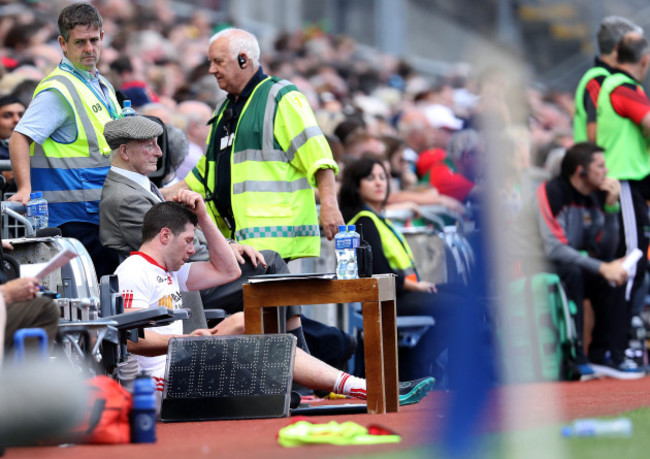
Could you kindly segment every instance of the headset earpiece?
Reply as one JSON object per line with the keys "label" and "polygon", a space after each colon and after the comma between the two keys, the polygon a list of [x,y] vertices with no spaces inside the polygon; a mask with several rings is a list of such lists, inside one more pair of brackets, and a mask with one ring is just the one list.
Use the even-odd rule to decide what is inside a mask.
{"label": "headset earpiece", "polygon": [[240,68],[243,69],[246,62],[246,58],[241,54],[239,54],[237,60],[238,58],[238,63]]}
{"label": "headset earpiece", "polygon": [[587,176],[587,172],[586,169],[583,168],[580,172],[580,174],[578,174],[582,177],[586,177]]}

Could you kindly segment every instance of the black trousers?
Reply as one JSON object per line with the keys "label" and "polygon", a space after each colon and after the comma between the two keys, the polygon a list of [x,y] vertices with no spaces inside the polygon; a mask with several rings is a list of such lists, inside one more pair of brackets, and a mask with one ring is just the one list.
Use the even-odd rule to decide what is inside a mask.
{"label": "black trousers", "polygon": [[627,334],[629,321],[628,314],[628,306],[625,300],[625,286],[613,287],[601,276],[584,270],[575,265],[555,265],[555,270],[563,282],[567,297],[575,302],[578,312],[576,319],[576,326],[580,340],[582,346],[582,330],[584,321],[583,300],[587,297],[591,302],[594,311],[595,323],[588,352],[589,360],[595,363],[601,363],[609,349],[614,362],[619,362],[623,359],[625,349],[627,345]]}

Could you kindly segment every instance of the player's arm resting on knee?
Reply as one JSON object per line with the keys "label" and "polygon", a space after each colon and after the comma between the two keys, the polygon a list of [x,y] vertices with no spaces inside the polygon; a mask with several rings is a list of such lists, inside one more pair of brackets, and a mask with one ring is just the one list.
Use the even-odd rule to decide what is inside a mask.
{"label": "player's arm resting on knee", "polygon": [[210,262],[196,262],[192,264],[186,284],[189,291],[200,290],[233,281],[241,275],[241,270],[236,258],[227,241],[209,215],[201,194],[187,190],[180,190],[173,200],[185,205],[196,213],[200,227],[206,239],[210,258]]}
{"label": "player's arm resting on knee", "polygon": [[163,355],[167,354],[169,340],[174,337],[184,336],[182,335],[167,335],[161,334],[149,329],[144,330],[145,338],[139,338],[137,342],[129,341],[127,343],[127,349],[129,353],[149,357]]}

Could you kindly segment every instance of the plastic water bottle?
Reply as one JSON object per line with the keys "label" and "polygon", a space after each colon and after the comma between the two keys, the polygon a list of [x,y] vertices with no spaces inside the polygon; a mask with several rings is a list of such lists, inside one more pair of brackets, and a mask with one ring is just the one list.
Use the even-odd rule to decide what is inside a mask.
{"label": "plastic water bottle", "polygon": [[345,225],[340,225],[338,233],[335,236],[336,262],[336,274],[338,279],[353,279],[358,278],[356,254],[356,248],[359,244],[358,233],[350,233]]}
{"label": "plastic water bottle", "polygon": [[565,437],[582,437],[609,436],[628,437],[632,435],[633,429],[632,423],[629,418],[621,417],[613,419],[601,419],[589,418],[579,419],[567,426],[563,427],[562,434]]}
{"label": "plastic water bottle", "polygon": [[157,404],[155,392],[156,390],[153,378],[145,373],[141,373],[135,379],[133,385],[133,405],[131,415],[131,443],[156,443],[156,438],[155,432],[156,424],[156,404]]}
{"label": "plastic water bottle", "polygon": [[135,116],[136,114],[135,110],[132,108],[130,100],[124,100],[123,103],[122,116],[123,118],[129,116]]}
{"label": "plastic water bottle", "polygon": [[360,234],[356,230],[356,225],[348,225],[348,233],[352,241],[352,248],[353,256],[351,261],[348,265],[348,272],[349,278],[358,278],[358,262],[356,250],[360,245]]}
{"label": "plastic water bottle", "polygon": [[47,199],[46,201],[42,196],[42,192],[34,192],[30,194],[30,199],[27,204],[26,209],[26,215],[33,227],[34,231],[38,231],[40,229],[48,227],[49,215]]}

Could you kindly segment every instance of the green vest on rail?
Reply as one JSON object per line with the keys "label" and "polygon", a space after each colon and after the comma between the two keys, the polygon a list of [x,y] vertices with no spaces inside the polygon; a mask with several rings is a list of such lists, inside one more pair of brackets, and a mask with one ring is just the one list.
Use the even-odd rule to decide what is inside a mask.
{"label": "green vest on rail", "polygon": [[389,220],[380,217],[372,211],[364,210],[356,214],[347,224],[354,225],[362,217],[368,217],[373,221],[380,235],[382,245],[382,249],[392,269],[396,271],[401,271],[406,278],[410,275],[415,275],[416,279],[419,280],[419,276],[416,269],[412,252],[407,242],[404,237],[392,224]]}
{"label": "green vest on rail", "polygon": [[584,105],[584,95],[587,83],[594,78],[601,76],[609,77],[610,73],[605,67],[596,66],[588,70],[583,76],[576,89],[574,101],[575,111],[573,123],[574,135],[574,140],[576,143],[583,142],[588,140],[587,133],[587,114]]}
{"label": "green vest on rail", "polygon": [[630,83],[640,88],[639,84],[633,78],[621,73],[616,73],[606,78],[602,84],[598,100],[597,121],[598,126],[597,135],[597,144],[605,149],[606,165],[609,171],[608,175],[619,180],[640,180],[650,174],[650,159],[648,139],[644,137],[642,129],[630,119],[619,116],[612,106],[610,96],[614,89],[624,83]]}
{"label": "green vest on rail", "polygon": [[[98,206],[104,181],[110,167],[110,149],[103,134],[104,125],[121,114],[118,102],[113,91],[109,91],[111,103],[107,106],[79,76],[59,66],[38,84],[34,96],[45,90],[57,91],[69,103],[75,119],[77,136],[73,143],[60,143],[49,137],[40,145],[33,141],[30,147],[31,187],[33,191],[42,191],[49,208],[49,226],[54,227],[70,221],[99,224]],[[103,79],[104,84],[111,89],[110,83]]]}
{"label": "green vest on rail", "polygon": [[[314,193],[312,186],[316,185],[314,174],[319,168],[328,167],[337,170],[328,145],[305,98],[291,82],[268,76],[254,88],[241,113],[235,130],[230,158],[231,172],[231,204],[236,227],[230,231],[213,201],[207,199],[209,212],[224,235],[261,250],[274,250],[284,258],[320,256],[320,234]],[[185,179],[190,188],[208,197],[215,186],[215,155],[221,139],[213,139],[216,129],[228,104],[227,100],[220,108],[208,140],[212,147]],[[285,116],[282,104],[292,104],[292,109],[304,107],[299,116]],[[286,138],[286,133],[296,133],[290,138]]]}

